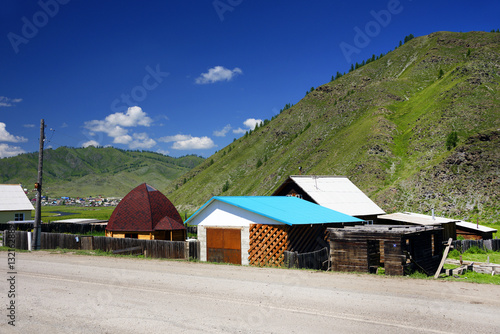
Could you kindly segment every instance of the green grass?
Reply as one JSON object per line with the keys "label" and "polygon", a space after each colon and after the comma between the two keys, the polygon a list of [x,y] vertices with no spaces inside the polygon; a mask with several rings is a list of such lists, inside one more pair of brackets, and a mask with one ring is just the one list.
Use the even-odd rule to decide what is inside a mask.
{"label": "green grass", "polygon": [[458,250],[454,249],[448,255],[449,258],[459,260],[461,254],[462,256],[462,261],[483,262],[487,262],[489,256],[489,262],[492,263],[500,264],[500,252],[496,252],[479,249],[478,247],[472,247],[462,254]]}
{"label": "green grass", "polygon": [[[41,217],[43,222],[48,222],[66,219],[71,219],[80,218],[89,219],[89,218],[101,220],[109,220],[110,217],[115,207],[89,207],[67,206],[43,206],[41,212]],[[66,215],[62,216],[56,213],[51,213],[57,211],[69,213],[74,213],[70,215]],[[34,217],[34,211],[31,216]]]}
{"label": "green grass", "polygon": [[462,275],[457,275],[458,277],[451,276],[445,277],[444,278],[445,280],[450,281],[461,281],[473,283],[486,284],[491,284],[500,285],[500,275],[495,275],[493,276],[489,274],[483,274],[469,271]]}

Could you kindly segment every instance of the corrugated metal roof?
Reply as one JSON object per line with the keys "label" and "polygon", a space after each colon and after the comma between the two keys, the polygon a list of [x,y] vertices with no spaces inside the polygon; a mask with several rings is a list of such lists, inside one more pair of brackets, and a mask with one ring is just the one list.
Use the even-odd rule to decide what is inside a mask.
{"label": "corrugated metal roof", "polygon": [[346,177],[336,176],[316,176],[290,176],[291,179],[320,205],[346,214],[354,216],[375,215],[386,213]]}
{"label": "corrugated metal roof", "polygon": [[19,211],[34,210],[34,208],[30,201],[19,184],[15,185],[6,184],[2,184],[0,187],[0,211]]}
{"label": "corrugated metal roof", "polygon": [[266,217],[288,225],[323,224],[323,223],[362,222],[362,220],[298,198],[293,197],[275,196],[243,196],[239,197],[223,196],[217,196],[212,198],[206,203],[185,222],[188,223],[192,219],[213,201],[220,201],[252,212]]}
{"label": "corrugated metal roof", "polygon": [[431,215],[427,215],[414,213],[405,212],[403,213],[395,213],[383,215],[379,215],[377,218],[382,219],[398,221],[407,223],[411,224],[426,225],[438,225],[444,223],[448,223],[460,221],[455,219],[449,219],[441,217],[434,217],[434,220]]}
{"label": "corrugated metal roof", "polygon": [[485,233],[493,232],[493,233],[497,232],[497,230],[492,228],[481,225],[479,225],[472,223],[464,221],[458,221],[457,223],[456,221],[456,226],[479,231],[482,232],[487,232]]}

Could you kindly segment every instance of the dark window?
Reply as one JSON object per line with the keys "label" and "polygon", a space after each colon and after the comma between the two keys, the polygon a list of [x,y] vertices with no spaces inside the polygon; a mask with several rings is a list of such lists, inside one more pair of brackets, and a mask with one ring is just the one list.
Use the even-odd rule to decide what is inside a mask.
{"label": "dark window", "polygon": [[15,219],[13,220],[18,221],[24,221],[24,213],[15,213]]}

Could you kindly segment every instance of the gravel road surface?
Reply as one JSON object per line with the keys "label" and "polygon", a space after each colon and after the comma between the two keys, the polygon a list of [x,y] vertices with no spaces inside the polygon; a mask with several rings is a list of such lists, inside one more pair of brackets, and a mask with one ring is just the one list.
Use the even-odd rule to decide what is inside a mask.
{"label": "gravel road surface", "polygon": [[[0,252],[0,265],[4,268],[0,286],[3,309],[0,333],[240,333],[484,333],[500,333],[500,286],[380,276],[263,268],[158,260],[58,254],[41,252],[15,254],[15,274],[9,274],[8,252]],[[15,326],[9,325],[11,311],[7,309],[13,300],[15,307]],[[11,290],[15,289],[15,297],[9,296]]]}

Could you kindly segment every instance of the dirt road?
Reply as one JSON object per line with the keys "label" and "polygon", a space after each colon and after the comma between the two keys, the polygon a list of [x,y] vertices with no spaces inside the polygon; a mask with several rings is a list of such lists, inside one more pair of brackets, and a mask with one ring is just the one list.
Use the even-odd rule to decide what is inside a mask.
{"label": "dirt road", "polygon": [[[43,252],[15,254],[15,275],[9,274],[7,252],[0,252],[0,266],[4,267],[0,288],[3,308],[0,333],[251,333],[463,333],[500,333],[500,286],[386,277],[378,276],[205,264],[201,263],[86,256]],[[15,307],[15,327],[8,324],[9,306],[13,299]],[[15,290],[15,298],[8,297],[13,286]]]}

